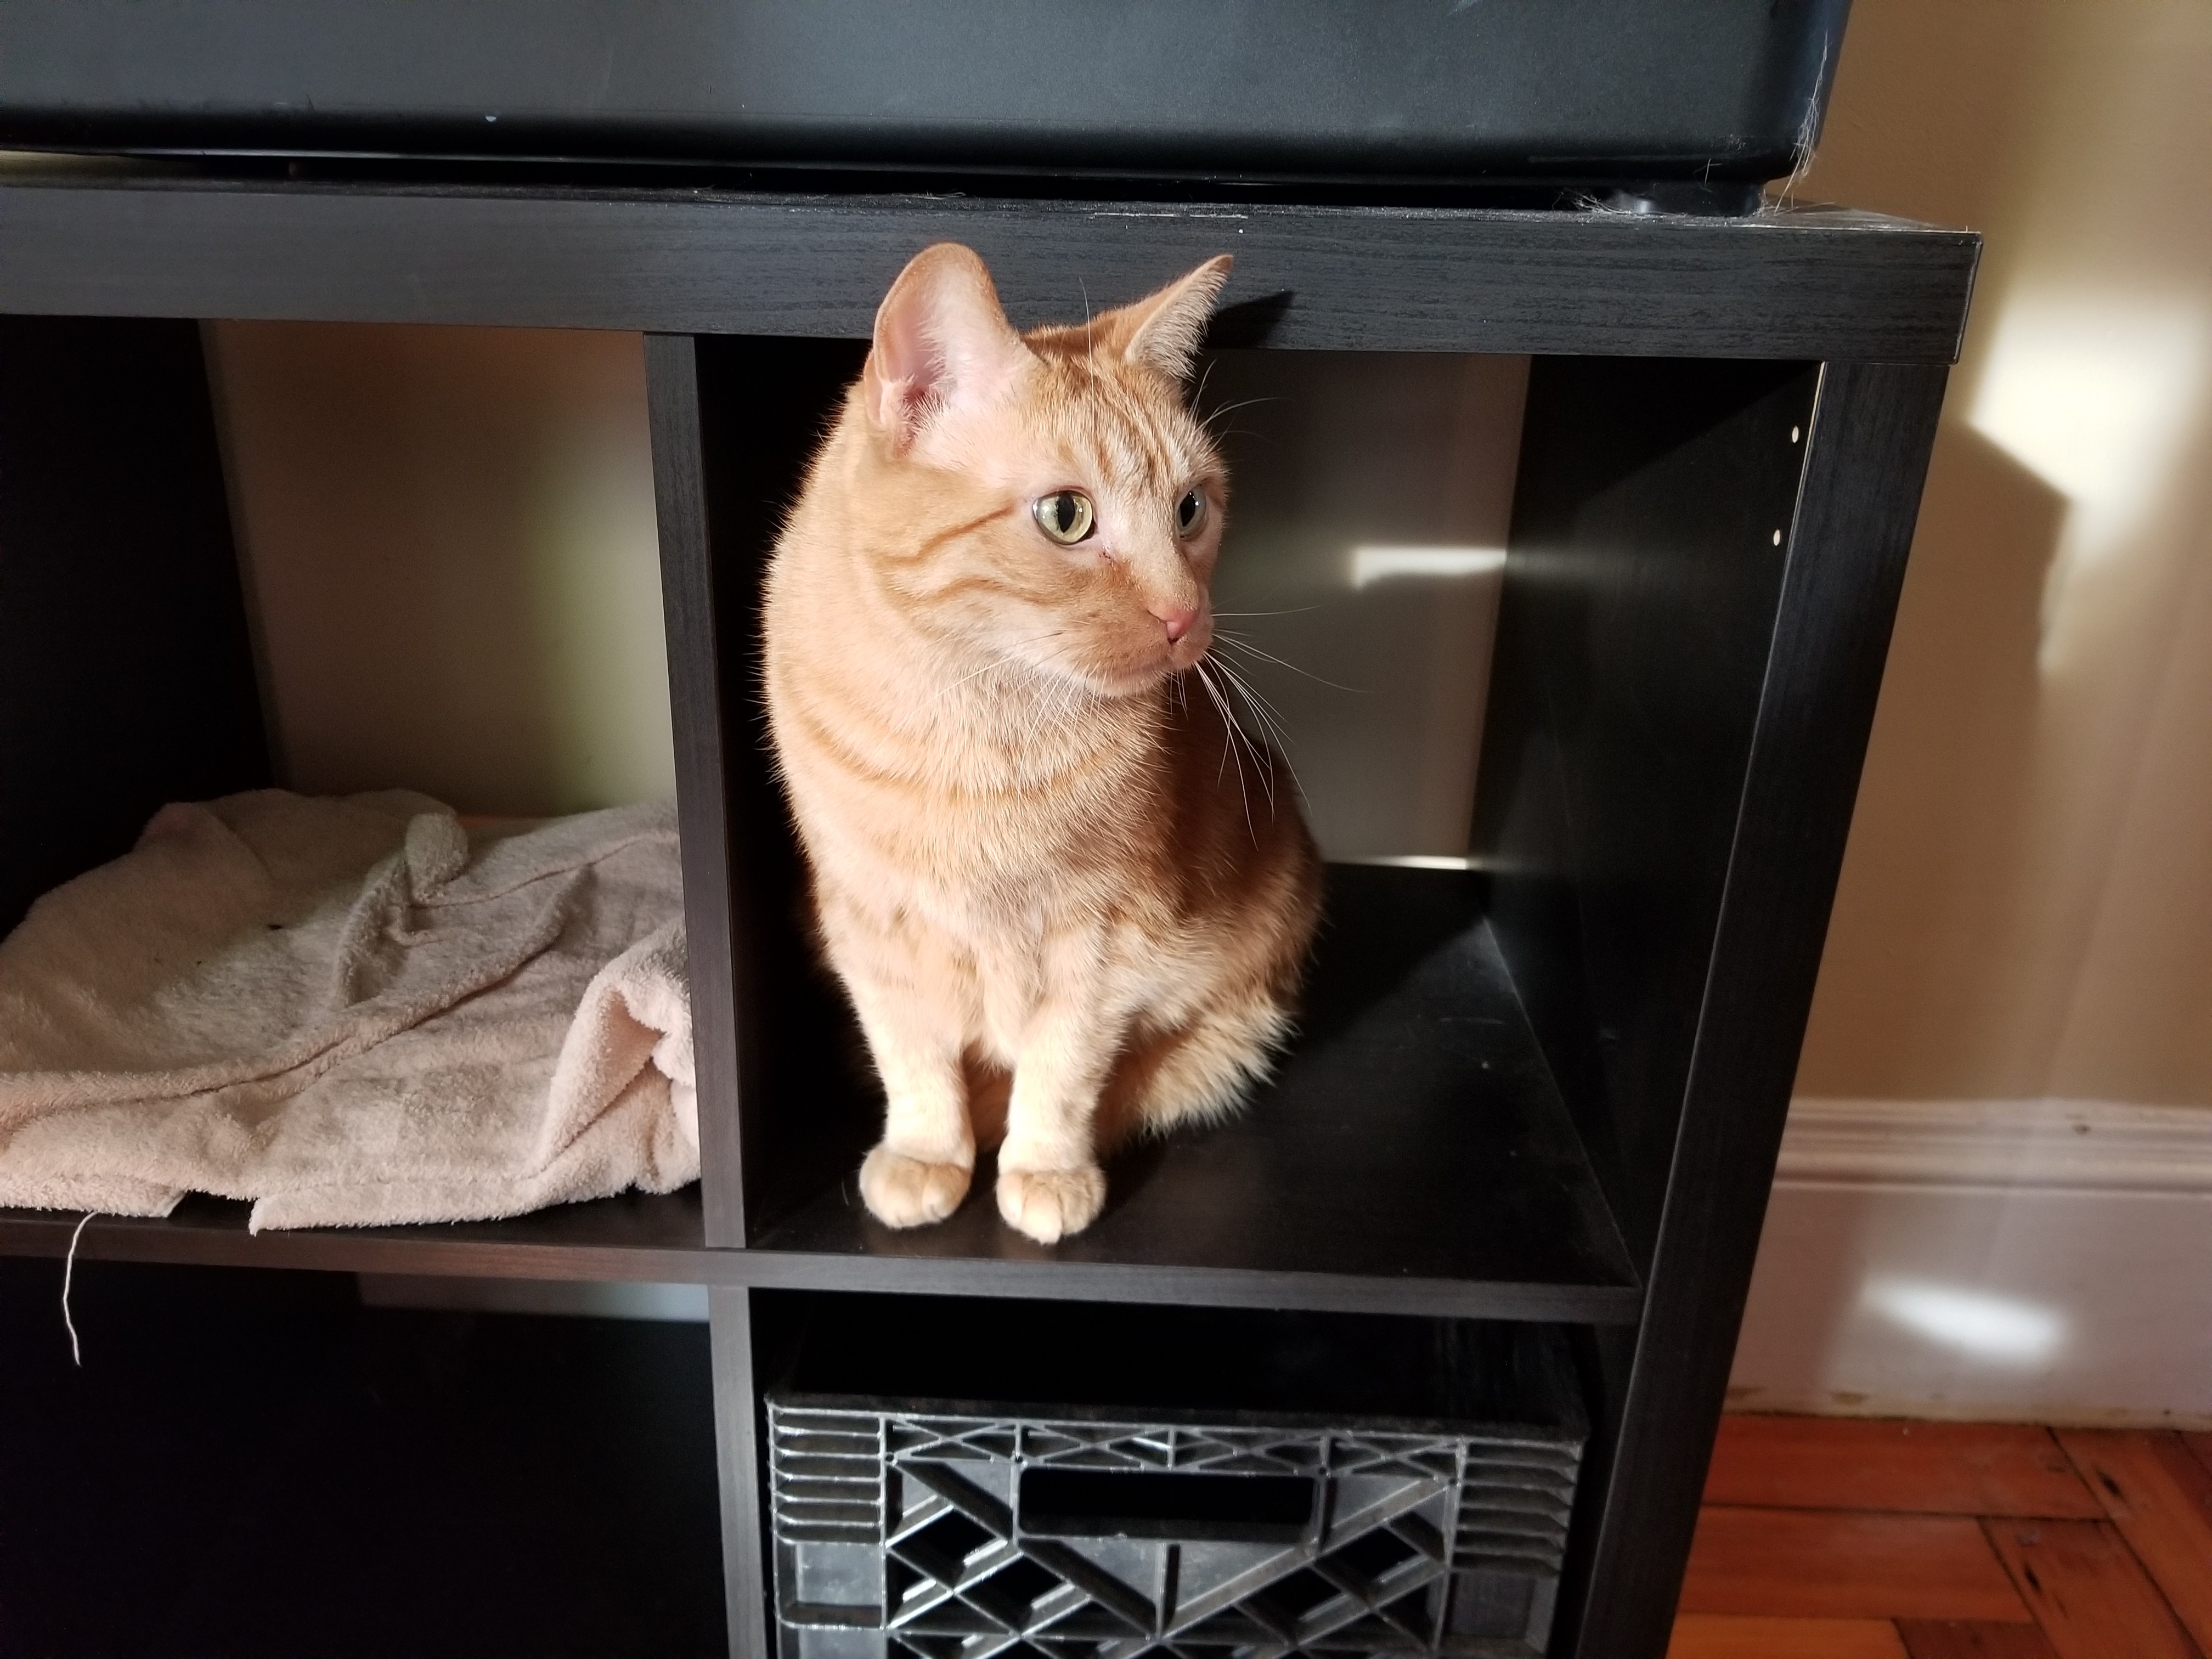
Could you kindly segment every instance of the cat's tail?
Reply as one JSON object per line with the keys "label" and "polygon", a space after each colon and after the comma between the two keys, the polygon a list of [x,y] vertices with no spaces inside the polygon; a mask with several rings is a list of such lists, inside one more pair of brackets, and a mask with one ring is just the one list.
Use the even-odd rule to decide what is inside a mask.
{"label": "cat's tail", "polygon": [[1249,1089],[1268,1075],[1274,1053],[1292,1029],[1291,1010],[1263,987],[1206,1009],[1189,1023],[1171,1030],[1144,1035],[1123,1054],[1100,1103],[1097,1139],[1102,1150],[1133,1134],[1160,1133],[1183,1123],[1216,1121],[1234,1110]]}

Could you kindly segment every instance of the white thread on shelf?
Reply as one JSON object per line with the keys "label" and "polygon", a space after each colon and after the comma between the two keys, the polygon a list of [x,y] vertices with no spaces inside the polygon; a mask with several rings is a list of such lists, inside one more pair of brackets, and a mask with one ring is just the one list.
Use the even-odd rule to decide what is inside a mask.
{"label": "white thread on shelf", "polygon": [[81,1368],[82,1361],[78,1334],[73,1322],[70,1303],[75,1259],[82,1232],[98,1212],[87,1212],[73,1231],[65,1260],[64,1281],[61,1295],[61,1311],[71,1346],[73,1363]]}

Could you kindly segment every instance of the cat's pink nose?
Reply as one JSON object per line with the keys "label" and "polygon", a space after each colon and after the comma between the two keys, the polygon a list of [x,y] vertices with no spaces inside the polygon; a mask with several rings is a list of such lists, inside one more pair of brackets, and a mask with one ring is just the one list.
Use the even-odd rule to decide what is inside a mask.
{"label": "cat's pink nose", "polygon": [[1188,634],[1196,619],[1197,612],[1194,608],[1180,606],[1163,609],[1155,605],[1151,611],[1164,624],[1168,640],[1171,643],[1178,641]]}

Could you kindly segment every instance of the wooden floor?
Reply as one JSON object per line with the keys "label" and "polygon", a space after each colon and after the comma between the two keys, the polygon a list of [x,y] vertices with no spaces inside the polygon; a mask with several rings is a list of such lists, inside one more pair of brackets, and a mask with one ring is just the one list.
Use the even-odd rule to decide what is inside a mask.
{"label": "wooden floor", "polygon": [[2212,1654],[2212,1435],[2050,1430],[2045,1428],[1731,1415],[1723,1422],[1669,1659],[2204,1659]]}

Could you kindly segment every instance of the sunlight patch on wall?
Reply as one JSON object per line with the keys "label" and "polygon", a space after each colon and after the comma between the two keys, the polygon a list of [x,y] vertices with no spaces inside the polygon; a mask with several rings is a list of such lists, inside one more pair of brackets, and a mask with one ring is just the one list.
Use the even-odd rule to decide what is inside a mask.
{"label": "sunlight patch on wall", "polygon": [[1446,579],[1500,574],[1505,566],[1506,554],[1503,548],[1444,546],[1360,546],[1352,550],[1352,586],[1361,589],[1376,582],[1395,578]]}
{"label": "sunlight patch on wall", "polygon": [[2044,1362],[2056,1354],[2066,1334],[2066,1321],[2057,1311],[2036,1304],[1921,1279],[1884,1278],[1869,1282],[1862,1297],[1867,1308],[1936,1343],[1977,1358],[2027,1365]]}
{"label": "sunlight patch on wall", "polygon": [[1995,325],[1989,355],[1973,398],[1969,423],[2068,498],[2072,507],[2046,594],[2040,665],[2046,676],[2060,667],[2072,612],[2082,605],[2160,504],[2193,430],[2212,347],[2212,308],[2203,298],[2100,292],[2024,293],[2007,297]]}

